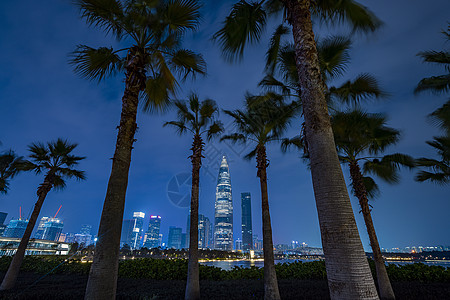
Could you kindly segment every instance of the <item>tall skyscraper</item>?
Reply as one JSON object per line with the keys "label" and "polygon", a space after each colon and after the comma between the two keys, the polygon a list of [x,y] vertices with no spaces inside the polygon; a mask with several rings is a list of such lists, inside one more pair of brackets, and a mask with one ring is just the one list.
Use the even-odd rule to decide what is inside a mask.
{"label": "tall skyscraper", "polygon": [[148,228],[145,239],[143,247],[145,247],[149,249],[158,247],[159,245],[159,237],[160,231],[161,217],[159,216],[151,215],[150,218]]}
{"label": "tall skyscraper", "polygon": [[167,248],[170,248],[181,249],[182,237],[182,228],[179,228],[174,226],[170,226],[169,229],[168,241]]}
{"label": "tall skyscraper", "polygon": [[252,245],[253,243],[252,230],[252,226],[251,203],[251,197],[250,193],[246,192],[247,193],[241,193],[241,200],[242,222],[242,250],[244,251],[248,251],[253,249]]}
{"label": "tall skyscraper", "polygon": [[126,219],[124,221],[123,219],[120,244],[121,249],[124,245],[128,245],[130,248],[132,243],[131,241],[131,237],[133,233],[134,224],[134,220]]}
{"label": "tall skyscraper", "polygon": [[223,156],[219,170],[218,180],[216,189],[215,212],[214,242],[214,249],[230,251],[233,249],[233,215],[232,194],[231,181],[228,163],[225,156]]}
{"label": "tall skyscraper", "polygon": [[47,221],[43,224],[44,230],[41,239],[46,240],[56,241],[58,240],[63,229],[64,224],[62,220],[58,218],[48,218]]}
{"label": "tall skyscraper", "polygon": [[198,233],[199,248],[205,249],[210,247],[211,233],[211,226],[209,218],[201,214],[199,214]]}
{"label": "tall skyscraper", "polygon": [[23,220],[19,218],[19,219],[10,221],[5,230],[3,236],[6,237],[18,238],[22,238],[28,223],[28,220]]}
{"label": "tall skyscraper", "polygon": [[131,243],[131,245],[130,245],[132,249],[139,249],[141,246],[141,242],[143,235],[143,227],[145,215],[145,213],[141,212],[134,212],[133,215],[133,224],[132,235],[130,239]]}
{"label": "tall skyscraper", "polygon": [[40,219],[35,235],[35,238],[38,239],[43,239],[44,232],[45,230],[44,226],[47,221],[48,221],[49,217],[45,217],[45,216]]}

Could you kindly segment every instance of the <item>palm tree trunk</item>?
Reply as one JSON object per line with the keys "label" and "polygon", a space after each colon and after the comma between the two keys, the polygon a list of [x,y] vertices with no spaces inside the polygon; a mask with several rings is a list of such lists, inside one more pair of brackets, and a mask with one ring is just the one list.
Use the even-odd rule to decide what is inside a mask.
{"label": "palm tree trunk", "polygon": [[192,167],[192,185],[190,211],[190,230],[188,271],[185,295],[185,300],[196,300],[200,299],[199,267],[198,260],[199,256],[198,251],[198,219],[199,197],[199,174],[201,166],[201,162],[203,146],[201,135],[195,134],[193,144],[191,149],[193,153],[191,157]]}
{"label": "palm tree trunk", "polygon": [[387,272],[384,260],[382,255],[372,219],[368,202],[367,193],[363,180],[359,165],[356,161],[350,161],[350,173],[355,196],[358,198],[363,215],[370,241],[371,246],[373,253],[375,262],[378,286],[381,299],[395,299],[395,297]]}
{"label": "palm tree trunk", "polygon": [[258,170],[257,175],[260,179],[262,206],[263,237],[264,268],[264,300],[279,300],[280,298],[275,268],[274,259],[273,247],[272,232],[268,200],[267,177],[266,169],[268,164],[267,162],[266,149],[264,145],[257,145],[257,168]]}
{"label": "palm tree trunk", "polygon": [[336,151],[333,134],[324,93],[324,85],[321,77],[310,12],[310,0],[286,0],[287,18],[292,26],[295,46],[296,64],[299,76],[299,88],[301,96],[305,121],[305,136],[310,157],[312,178],[321,232],[323,250],[325,255],[327,275],[331,299],[378,299],[375,286],[359,235],[345,182]]}
{"label": "palm tree trunk", "polygon": [[144,89],[146,77],[144,68],[145,64],[145,57],[139,51],[136,46],[129,50],[127,58],[126,75],[126,84],[124,94],[122,98],[122,110],[115,151],[112,164],[112,168],[109,180],[98,233],[98,240],[96,245],[93,263],[90,270],[89,277],[86,289],[85,299],[95,300],[100,299],[115,299],[117,283],[119,249],[121,232],[129,170],[131,159],[131,154],[134,137],[137,126],[136,121],[139,92]]}
{"label": "palm tree trunk", "polygon": [[23,261],[28,243],[35,225],[38,218],[44,201],[48,193],[52,187],[51,175],[47,175],[44,181],[39,187],[37,192],[38,198],[37,202],[35,204],[34,209],[29,220],[23,236],[20,242],[17,250],[13,258],[6,274],[4,278],[0,287],[0,290],[8,290],[14,287],[18,276],[21,265]]}

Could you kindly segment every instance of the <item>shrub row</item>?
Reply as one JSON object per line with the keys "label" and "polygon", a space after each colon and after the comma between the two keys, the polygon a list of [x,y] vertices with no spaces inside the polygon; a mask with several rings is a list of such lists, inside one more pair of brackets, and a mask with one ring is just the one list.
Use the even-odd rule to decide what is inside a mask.
{"label": "shrub row", "polygon": [[[144,258],[140,259],[124,260],[119,262],[119,277],[136,278],[145,278],[161,280],[185,280],[187,272],[187,260],[174,259],[176,260]],[[84,263],[79,260],[60,257],[48,257],[26,256],[22,265],[21,271],[45,274],[88,274],[91,263]],[[439,266],[428,266],[421,263],[415,263],[402,266],[391,264],[387,266],[388,273],[392,281],[448,282],[450,282],[450,268],[446,268]],[[324,261],[306,262],[306,263],[299,262],[276,264],[276,270],[278,278],[283,279],[307,279],[322,280],[326,279],[326,273]],[[263,279],[263,268],[253,267],[249,268],[235,267],[231,270],[227,271],[221,269],[217,267],[211,266],[200,265],[200,279],[215,280],[254,279]],[[11,261],[11,257],[0,257],[0,271],[5,273]],[[375,277],[375,270],[373,262],[370,262],[372,270]]]}

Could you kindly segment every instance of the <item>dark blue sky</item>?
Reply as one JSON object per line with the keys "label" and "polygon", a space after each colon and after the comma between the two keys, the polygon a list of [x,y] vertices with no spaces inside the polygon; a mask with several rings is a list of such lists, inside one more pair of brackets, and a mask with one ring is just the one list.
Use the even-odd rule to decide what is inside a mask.
{"label": "dark blue sky", "polygon": [[[62,203],[60,216],[65,222],[65,232],[78,232],[82,224],[91,224],[97,230],[109,175],[119,119],[123,89],[123,76],[97,84],[77,77],[67,62],[69,53],[79,44],[94,46],[117,46],[116,41],[105,38],[101,31],[87,27],[70,1],[54,0],[43,2],[25,1],[1,1],[0,6],[0,129],[1,151],[11,148],[21,155],[26,155],[26,145],[36,141],[47,141],[62,137],[78,143],[77,154],[88,157],[79,167],[87,172],[88,180],[84,182],[69,182],[65,191],[49,193],[40,216],[53,215]],[[416,54],[423,50],[448,48],[440,31],[446,27],[450,2],[443,0],[428,1],[425,6],[422,1],[383,1],[361,1],[369,7],[385,22],[385,26],[373,36],[359,38],[354,45],[347,79],[363,72],[373,73],[391,95],[390,99],[374,102],[366,107],[369,112],[387,112],[390,118],[389,125],[403,131],[402,141],[387,152],[402,152],[418,157],[435,155],[424,142],[439,132],[426,121],[426,115],[444,103],[446,96],[413,95],[414,86],[423,77],[444,72],[440,68],[422,63]],[[137,137],[131,166],[124,218],[130,218],[133,211],[142,211],[148,214],[162,215],[161,229],[166,239],[169,225],[186,227],[188,208],[174,205],[167,196],[169,180],[179,174],[190,173],[189,149],[191,140],[189,136],[179,137],[169,128],[162,128],[163,122],[174,119],[173,112],[162,116],[139,112]],[[450,187],[413,182],[413,173],[404,171],[400,185],[391,186],[379,182],[382,194],[373,203],[373,218],[382,247],[421,245],[450,245],[449,233]],[[180,96],[184,97],[191,91],[197,91],[201,98],[214,98],[223,109],[235,109],[241,105],[245,91],[257,91],[256,84],[262,78],[264,53],[267,43],[249,48],[242,64],[230,65],[221,60],[219,49],[209,40],[229,10],[231,0],[205,4],[202,25],[197,33],[187,39],[185,46],[202,53],[208,64],[208,76],[183,85]],[[282,154],[275,144],[267,150],[271,162],[268,172],[274,243],[286,243],[294,239],[320,247],[320,234],[309,172],[296,153]],[[254,231],[261,237],[260,193],[255,163],[242,160],[246,149],[215,142],[209,146],[202,172],[200,202],[200,211],[213,221],[215,188],[220,152],[228,154],[233,188],[235,238],[240,237],[240,192],[252,192]],[[30,212],[36,199],[35,190],[43,178],[32,174],[21,174],[11,182],[11,191],[0,199],[0,210],[8,213],[8,219],[17,218],[20,205],[26,215]],[[362,216],[355,213],[364,246],[369,248]],[[231,121],[222,114],[224,124],[229,125]],[[360,211],[352,196],[354,211]],[[294,135],[299,131],[294,127],[289,134]],[[293,123],[297,128],[301,121],[297,120]],[[321,37],[328,34],[322,29]]]}

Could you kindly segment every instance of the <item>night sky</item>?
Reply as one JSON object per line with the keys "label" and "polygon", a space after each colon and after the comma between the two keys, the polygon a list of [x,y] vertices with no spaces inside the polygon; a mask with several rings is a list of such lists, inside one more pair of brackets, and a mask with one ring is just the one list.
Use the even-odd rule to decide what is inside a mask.
{"label": "night sky", "polygon": [[[110,171],[120,114],[124,75],[97,84],[78,77],[68,63],[68,55],[78,43],[93,46],[119,46],[116,41],[105,37],[100,30],[88,27],[70,1],[54,0],[43,1],[0,1],[0,130],[1,151],[11,148],[21,155],[27,155],[27,145],[37,141],[46,142],[61,137],[80,144],[75,153],[87,157],[78,168],[85,170],[88,180],[83,182],[69,181],[64,191],[49,193],[40,216],[51,216],[63,205],[59,215],[65,223],[64,232],[78,232],[83,224],[92,224],[95,234],[98,226]],[[435,153],[425,142],[440,132],[426,120],[426,115],[442,105],[449,96],[413,95],[413,90],[420,78],[445,72],[442,68],[422,63],[418,51],[449,48],[440,31],[446,29],[450,4],[447,0],[421,1],[384,1],[362,1],[385,23],[383,28],[368,37],[356,37],[351,54],[352,59],[345,80],[364,72],[373,73],[391,96],[387,99],[374,101],[365,107],[368,112],[386,112],[389,117],[389,125],[402,131],[402,141],[385,153],[402,152],[417,157],[434,157]],[[168,226],[186,227],[188,209],[184,202],[175,204],[168,197],[169,183],[174,176],[181,177],[191,172],[189,156],[191,136],[178,137],[171,128],[162,128],[163,122],[175,119],[173,111],[163,115],[149,114],[139,111],[138,128],[131,164],[124,218],[131,218],[133,211],[146,212],[146,227],[149,214],[162,215],[161,232],[167,240]],[[418,183],[413,180],[414,172],[403,171],[400,185],[388,185],[379,181],[381,195],[372,203],[374,224],[382,247],[450,245],[449,226],[450,188],[429,183]],[[197,92],[201,99],[212,98],[224,109],[235,109],[241,107],[245,91],[258,92],[257,83],[263,77],[264,57],[268,39],[264,38],[262,44],[249,47],[241,64],[230,65],[221,58],[218,46],[211,43],[211,37],[227,14],[233,1],[206,1],[200,30],[186,39],[184,46],[203,54],[208,64],[208,76],[184,83],[178,97],[185,98],[192,91]],[[309,171],[296,152],[282,154],[277,144],[268,148],[270,163],[268,170],[269,198],[275,244],[296,240],[315,246],[321,245],[317,214]],[[240,192],[251,192],[253,209],[253,231],[262,238],[259,181],[256,175],[256,162],[241,159],[251,148],[216,142],[208,144],[201,175],[200,211],[214,221],[215,186],[221,152],[226,154],[229,160],[233,192],[234,214],[234,238],[240,238]],[[19,217],[19,205],[26,216],[30,213],[36,200],[36,188],[44,177],[29,173],[19,175],[11,181],[9,194],[0,196],[0,210],[8,213],[8,220]],[[351,197],[364,247],[368,250],[370,246],[356,199]],[[320,27],[320,37],[344,30]],[[298,118],[287,136],[297,135],[301,122]],[[231,120],[222,113],[220,117],[229,132]],[[271,32],[270,26],[278,24],[273,19],[265,33],[267,38]],[[187,184],[179,190],[182,195],[190,192]],[[348,169],[343,167],[347,179]]]}

